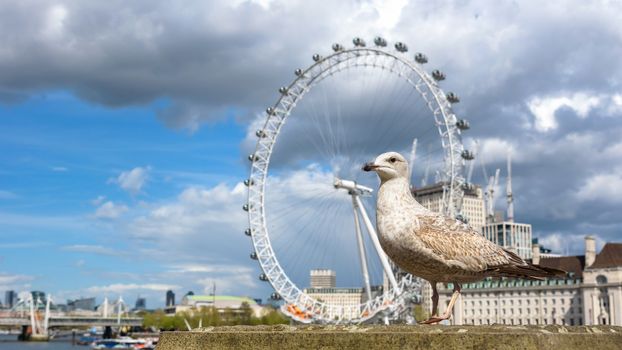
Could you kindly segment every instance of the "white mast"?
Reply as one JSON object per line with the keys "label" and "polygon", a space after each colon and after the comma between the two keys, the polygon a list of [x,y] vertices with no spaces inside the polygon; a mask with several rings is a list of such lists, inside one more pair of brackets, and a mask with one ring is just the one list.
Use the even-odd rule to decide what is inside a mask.
{"label": "white mast", "polygon": [[417,143],[417,139],[416,137],[413,141],[410,156],[409,163],[409,167],[408,178],[410,184],[414,165],[416,157]]}
{"label": "white mast", "polygon": [[103,306],[103,317],[106,318],[109,316],[109,311],[108,306],[109,302],[107,297],[108,296],[104,297]]}
{"label": "white mast", "polygon": [[430,169],[429,160],[426,165],[424,175],[422,179],[421,186],[424,187],[427,185],[428,180],[429,176],[429,171]]}
{"label": "white mast", "polygon": [[496,169],[495,176],[490,176],[486,192],[487,196],[487,214],[489,222],[494,222],[494,198],[495,188],[498,184],[500,169]]}
{"label": "white mast", "polygon": [[512,184],[511,161],[511,152],[508,152],[507,163],[507,171],[508,171],[506,187],[507,207],[507,221],[513,222],[514,218],[513,196],[512,191]]}
{"label": "white mast", "polygon": [[35,304],[34,306],[35,301],[31,294],[29,301],[30,313],[30,317],[32,334],[36,334],[37,327],[35,319]]}
{"label": "white mast", "polygon": [[117,318],[117,324],[120,324],[121,318],[121,317],[123,310],[124,301],[122,297],[120,295],[117,303],[118,307]]}
{"label": "white mast", "polygon": [[50,314],[51,294],[48,294],[47,297],[45,311],[44,319],[43,332],[41,332],[45,335],[49,334],[48,333],[49,320]]}

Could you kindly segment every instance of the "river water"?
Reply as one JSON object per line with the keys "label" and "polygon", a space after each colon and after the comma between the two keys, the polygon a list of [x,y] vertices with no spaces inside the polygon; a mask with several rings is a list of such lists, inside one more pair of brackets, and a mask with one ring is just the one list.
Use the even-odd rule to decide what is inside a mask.
{"label": "river water", "polygon": [[73,346],[70,339],[53,340],[49,342],[23,342],[17,341],[17,334],[13,335],[0,335],[0,350],[87,350],[91,347],[77,345]]}

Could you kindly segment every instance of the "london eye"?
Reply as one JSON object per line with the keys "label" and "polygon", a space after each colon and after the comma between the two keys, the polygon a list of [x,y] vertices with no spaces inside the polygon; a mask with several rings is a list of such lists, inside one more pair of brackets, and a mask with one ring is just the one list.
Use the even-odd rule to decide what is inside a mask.
{"label": "london eye", "polygon": [[[360,172],[360,166],[374,155],[391,150],[410,155],[412,165],[411,176],[413,188],[430,182],[441,183],[443,187],[440,211],[451,217],[460,217],[465,180],[463,173],[465,163],[474,157],[462,145],[461,134],[470,127],[466,120],[458,118],[451,107],[460,101],[456,94],[442,91],[440,83],[446,76],[439,70],[425,70],[428,59],[423,53],[410,53],[406,44],[399,42],[391,44],[378,36],[369,44],[360,38],[355,38],[351,47],[334,44],[330,53],[313,55],[309,67],[294,69],[294,80],[278,89],[278,99],[254,122],[255,151],[247,157],[251,164],[250,176],[244,181],[248,188],[248,201],[242,208],[248,212],[249,225],[245,233],[251,237],[254,249],[250,255],[261,267],[260,279],[270,283],[274,289],[273,298],[283,300],[282,310],[300,323],[361,323],[379,315],[396,315],[403,310],[405,301],[416,282],[413,277],[398,270],[384,254],[376,236],[374,219],[376,177]],[[336,272],[336,285],[323,291],[309,285],[310,269],[327,269]],[[344,305],[325,296],[321,292],[361,296]]]}

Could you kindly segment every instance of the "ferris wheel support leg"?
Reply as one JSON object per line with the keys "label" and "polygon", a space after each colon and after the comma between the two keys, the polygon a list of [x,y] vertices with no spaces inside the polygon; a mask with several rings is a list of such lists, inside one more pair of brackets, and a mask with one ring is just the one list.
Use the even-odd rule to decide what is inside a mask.
{"label": "ferris wheel support leg", "polygon": [[359,215],[357,210],[360,210],[356,199],[358,195],[352,194],[353,213],[354,215],[355,227],[359,252],[359,255],[366,292],[368,300],[372,299],[369,274],[368,270],[367,259],[365,251],[364,243],[361,230],[360,223]]}
{"label": "ferris wheel support leg", "polygon": [[34,299],[31,297],[29,306],[30,310],[31,331],[33,333],[31,334],[36,334],[37,330],[35,316]]}
{"label": "ferris wheel support leg", "polygon": [[401,292],[387,257],[380,244],[377,234],[373,225],[370,220],[362,203],[358,196],[353,196],[358,206],[364,222],[373,244],[382,264],[384,270],[389,280],[392,287],[397,294]]}
{"label": "ferris wheel support leg", "polygon": [[48,333],[49,324],[50,308],[51,300],[51,296],[49,293],[47,296],[45,312],[44,318],[43,333],[45,335],[49,334]]}

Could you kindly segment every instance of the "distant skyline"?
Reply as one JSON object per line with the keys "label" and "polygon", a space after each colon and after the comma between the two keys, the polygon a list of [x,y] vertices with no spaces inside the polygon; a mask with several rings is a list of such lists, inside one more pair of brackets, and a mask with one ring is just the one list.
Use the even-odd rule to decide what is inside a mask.
{"label": "distant skyline", "polygon": [[456,111],[473,125],[466,143],[479,138],[488,169],[505,168],[506,150],[513,150],[513,185],[516,221],[530,223],[541,243],[559,253],[583,254],[583,236],[595,234],[600,248],[605,241],[621,241],[622,169],[622,3],[606,1],[503,2],[353,1],[331,2],[279,1],[188,1],[176,4],[160,1],[19,1],[4,1],[0,6],[0,183],[0,291],[40,290],[50,293],[60,302],[81,297],[123,298],[131,304],[139,296],[147,298],[147,308],[164,307],[166,290],[174,290],[178,300],[189,290],[207,295],[215,282],[218,293],[267,299],[271,286],[256,279],[261,270],[248,256],[252,246],[243,232],[247,225],[245,213],[240,210],[246,191],[241,182],[248,174],[249,139],[255,130],[251,125],[275,98],[277,88],[290,80],[294,69],[308,65],[315,52],[328,52],[333,41],[348,45],[356,35],[371,40],[375,35],[406,43],[414,50],[423,52],[450,77],[447,82],[462,100]]}

